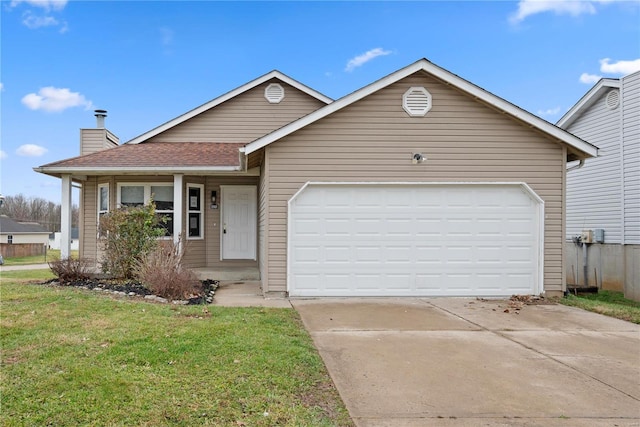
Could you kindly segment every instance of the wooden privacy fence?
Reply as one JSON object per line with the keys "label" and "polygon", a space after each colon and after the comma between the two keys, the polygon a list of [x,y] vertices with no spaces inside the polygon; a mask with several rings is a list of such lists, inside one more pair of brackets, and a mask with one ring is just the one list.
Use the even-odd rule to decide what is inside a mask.
{"label": "wooden privacy fence", "polygon": [[0,243],[0,252],[4,258],[25,257],[30,256],[45,255],[46,251],[46,246],[41,243],[28,243],[16,244]]}

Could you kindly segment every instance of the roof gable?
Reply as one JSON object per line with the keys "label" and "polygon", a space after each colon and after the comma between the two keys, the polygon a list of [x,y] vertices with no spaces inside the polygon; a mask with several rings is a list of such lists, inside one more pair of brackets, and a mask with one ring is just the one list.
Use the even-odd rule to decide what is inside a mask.
{"label": "roof gable", "polygon": [[556,124],[559,127],[563,129],[567,129],[587,110],[593,105],[609,90],[613,88],[620,88],[620,79],[608,79],[603,78],[598,81],[569,111],[562,116]]}
{"label": "roof gable", "polygon": [[484,102],[521,121],[572,147],[581,154],[579,158],[597,156],[597,148],[591,144],[540,118],[436,65],[425,59],[420,60],[321,108],[310,114],[252,142],[245,147],[245,153],[250,154],[294,132],[352,104],[416,72],[423,71],[452,86],[472,97]]}
{"label": "roof gable", "polygon": [[126,144],[138,144],[147,140],[192,118],[250,90],[266,82],[275,78],[326,104],[332,103],[332,99],[306,86],[278,71],[274,70],[212,100],[181,115],[165,123],[126,142]]}

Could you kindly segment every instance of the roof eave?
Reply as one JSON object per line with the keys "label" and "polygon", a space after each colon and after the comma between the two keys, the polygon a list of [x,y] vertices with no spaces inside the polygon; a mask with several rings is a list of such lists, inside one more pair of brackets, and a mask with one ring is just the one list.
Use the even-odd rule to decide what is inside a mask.
{"label": "roof eave", "polygon": [[566,130],[584,111],[594,104],[597,99],[607,90],[613,88],[620,88],[620,80],[618,79],[602,78],[568,111],[557,121],[556,126]]}
{"label": "roof eave", "polygon": [[39,167],[33,168],[34,171],[59,178],[63,175],[80,175],[87,176],[110,175],[129,175],[134,174],[138,175],[181,174],[206,175],[232,173],[245,172],[239,165],[237,166],[210,166],[206,167],[200,166],[186,167],[158,166],[150,166],[142,167],[138,166],[126,167]]}

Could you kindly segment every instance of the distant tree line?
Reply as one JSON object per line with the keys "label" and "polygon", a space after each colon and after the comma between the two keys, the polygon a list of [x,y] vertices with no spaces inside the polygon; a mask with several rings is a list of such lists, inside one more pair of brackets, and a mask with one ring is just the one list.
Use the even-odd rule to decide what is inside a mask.
{"label": "distant tree line", "polygon": [[[22,194],[12,196],[5,196],[5,200],[0,210],[0,215],[5,215],[14,220],[20,222],[33,222],[39,224],[50,232],[58,232],[61,228],[61,205],[39,197],[27,197]],[[79,222],[79,209],[77,205],[72,205],[72,227],[76,227]]]}

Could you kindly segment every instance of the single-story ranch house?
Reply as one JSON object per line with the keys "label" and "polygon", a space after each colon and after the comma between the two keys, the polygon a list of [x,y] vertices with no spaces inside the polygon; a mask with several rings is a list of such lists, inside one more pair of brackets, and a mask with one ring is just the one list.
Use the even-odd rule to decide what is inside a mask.
{"label": "single-story ranch house", "polygon": [[104,110],[97,110],[98,129],[81,129],[81,156],[36,167],[35,170],[62,179],[63,255],[68,252],[71,183],[82,185],[80,255],[98,264],[101,256],[96,227],[101,215],[113,208],[143,204],[153,196],[158,212],[168,216],[167,238],[186,240],[185,262],[191,267],[219,271],[242,267],[257,271],[266,296],[508,296],[514,294],[561,294],[565,289],[563,244],[565,233],[565,191],[567,162],[597,156],[597,147],[423,59],[335,101],[275,70],[120,145],[116,136],[104,128]]}

